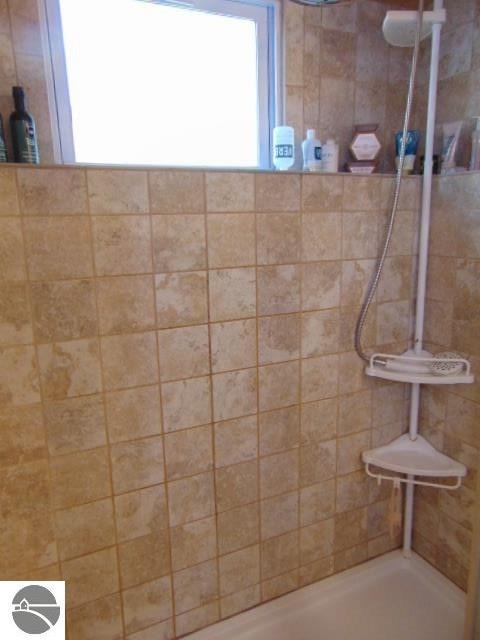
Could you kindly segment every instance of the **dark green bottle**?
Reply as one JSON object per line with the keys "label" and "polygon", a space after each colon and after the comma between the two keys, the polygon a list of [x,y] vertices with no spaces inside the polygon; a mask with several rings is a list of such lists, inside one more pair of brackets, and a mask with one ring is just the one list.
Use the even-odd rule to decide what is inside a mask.
{"label": "dark green bottle", "polygon": [[2,117],[0,113],[0,163],[8,162],[8,154],[7,149],[4,129]]}
{"label": "dark green bottle", "polygon": [[15,111],[10,115],[10,124],[15,162],[36,164],[40,163],[38,144],[35,122],[32,116],[27,112],[25,104],[25,93],[23,88],[17,86],[12,89],[15,107]]}

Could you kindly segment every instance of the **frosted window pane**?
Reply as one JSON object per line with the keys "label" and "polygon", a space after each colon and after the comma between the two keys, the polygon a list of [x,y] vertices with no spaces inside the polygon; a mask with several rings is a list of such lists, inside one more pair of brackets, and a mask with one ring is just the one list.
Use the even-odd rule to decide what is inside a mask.
{"label": "frosted window pane", "polygon": [[76,161],[88,163],[223,166],[251,167],[258,165],[258,128],[257,45],[256,23],[252,20],[147,3],[135,0],[60,0],[71,108]]}

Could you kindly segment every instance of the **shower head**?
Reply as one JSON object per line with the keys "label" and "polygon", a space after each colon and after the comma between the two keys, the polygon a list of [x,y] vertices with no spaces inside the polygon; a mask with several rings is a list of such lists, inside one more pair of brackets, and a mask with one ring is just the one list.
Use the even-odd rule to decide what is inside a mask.
{"label": "shower head", "polygon": [[346,0],[290,0],[295,3],[306,6],[319,7],[337,4]]}

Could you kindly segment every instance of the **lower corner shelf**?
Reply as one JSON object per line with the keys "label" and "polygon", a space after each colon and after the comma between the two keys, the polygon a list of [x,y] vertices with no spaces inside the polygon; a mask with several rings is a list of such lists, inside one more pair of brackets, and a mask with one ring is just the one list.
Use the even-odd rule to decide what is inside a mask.
{"label": "lower corner shelf", "polygon": [[[414,440],[410,439],[409,435],[405,434],[386,445],[378,448],[363,452],[362,457],[368,475],[375,478],[379,481],[386,480],[436,487],[446,489],[457,489],[461,484],[461,480],[467,473],[466,467],[462,464],[439,452],[420,435]],[[420,476],[426,478],[455,478],[455,484],[446,484],[416,479],[415,476]],[[370,470],[371,466],[406,475],[408,477],[389,476]]]}

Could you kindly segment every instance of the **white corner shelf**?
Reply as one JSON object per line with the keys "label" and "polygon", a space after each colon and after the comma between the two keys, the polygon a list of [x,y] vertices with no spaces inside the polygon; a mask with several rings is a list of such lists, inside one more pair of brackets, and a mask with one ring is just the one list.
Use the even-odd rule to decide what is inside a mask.
{"label": "white corner shelf", "polygon": [[[386,40],[390,45],[402,47],[413,47],[415,40],[418,21],[418,11],[395,10],[387,12],[383,25],[383,33]],[[421,39],[427,38],[431,33],[433,24],[443,24],[446,20],[446,13],[445,9],[439,9],[434,11],[424,11],[423,16]]]}
{"label": "white corner shelf", "polygon": [[[464,465],[441,453],[421,436],[417,436],[413,441],[406,433],[388,444],[362,453],[362,459],[366,466],[366,473],[380,481],[386,480],[437,487],[448,489],[457,489],[461,483],[461,478],[465,477],[467,470]],[[444,484],[413,479],[388,476],[372,471],[369,466],[376,467],[408,476],[420,476],[430,478],[456,478],[455,484]]]}
{"label": "white corner shelf", "polygon": [[[436,357],[430,354],[419,356],[406,352],[410,355],[397,355],[376,353],[371,356],[369,364],[365,369],[366,375],[391,381],[418,384],[448,385],[455,384],[470,384],[474,382],[474,376],[471,371],[471,366],[468,360],[460,357],[456,359]],[[457,365],[458,370],[447,374],[435,373],[432,367],[443,364],[450,365]]]}

